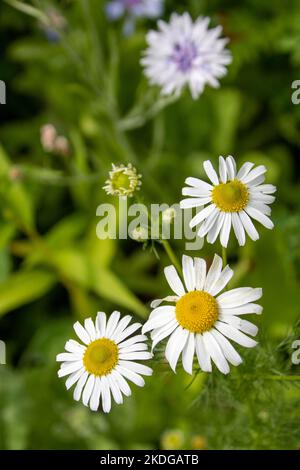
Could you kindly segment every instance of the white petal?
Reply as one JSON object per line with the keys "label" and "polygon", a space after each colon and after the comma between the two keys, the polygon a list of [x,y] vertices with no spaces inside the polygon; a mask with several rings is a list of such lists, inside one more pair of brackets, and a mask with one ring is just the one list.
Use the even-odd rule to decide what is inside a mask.
{"label": "white petal", "polygon": [[115,331],[116,328],[118,324],[120,317],[120,312],[116,311],[114,311],[109,318],[107,323],[106,330],[106,337],[110,338]]}
{"label": "white petal", "polygon": [[59,362],[72,362],[81,360],[83,356],[82,352],[78,353],[61,353],[56,356],[56,361]]}
{"label": "white petal", "polygon": [[222,270],[222,266],[223,262],[222,263],[222,258],[216,254],[215,253],[214,258],[212,264],[208,272],[205,283],[204,289],[206,292],[210,292],[214,285],[218,280],[220,276]]}
{"label": "white petal", "polygon": [[184,295],[185,291],[183,285],[175,268],[173,265],[171,265],[164,268],[164,273],[167,281],[172,290],[180,297]]}
{"label": "white petal", "polygon": [[96,320],[96,322],[100,337],[104,337],[106,333],[106,314],[103,312],[98,312]]}
{"label": "white petal", "polygon": [[127,397],[131,395],[131,390],[127,382],[121,374],[115,369],[110,374],[116,382],[119,387],[121,392]]}
{"label": "white petal", "polygon": [[204,259],[198,258],[194,258],[195,279],[195,286],[196,290],[202,291],[204,287],[206,278],[206,263]]}
{"label": "white petal", "polygon": [[198,189],[203,193],[201,194],[208,194],[213,188],[213,186],[204,181],[197,178],[189,177],[185,180],[185,183],[190,186],[194,187]]}
{"label": "white petal", "polygon": [[182,190],[182,195],[201,199],[205,200],[205,199],[209,198],[208,201],[208,203],[211,198],[210,195],[210,191],[208,191],[204,192],[204,191],[198,188],[184,187]]}
{"label": "white petal", "polygon": [[235,162],[231,156],[228,156],[226,159],[226,164],[227,168],[228,178],[230,180],[234,180],[236,175],[236,167]]}
{"label": "white petal", "polygon": [[234,273],[232,269],[228,266],[227,265],[220,275],[219,278],[207,292],[208,292],[213,296],[217,295],[220,291],[222,291],[229,282],[231,279]]}
{"label": "white petal", "polygon": [[232,216],[232,225],[237,239],[240,246],[244,246],[245,244],[246,239],[245,234],[245,230],[243,225],[241,221],[238,213],[233,213]]}
{"label": "white petal", "polygon": [[190,224],[190,228],[193,228],[199,224],[204,220],[212,213],[216,211],[217,211],[215,204],[211,204],[209,205],[197,213],[191,220],[189,226]]}
{"label": "white petal", "polygon": [[124,367],[118,365],[117,364],[116,369],[121,375],[125,377],[129,380],[135,384],[140,387],[143,387],[145,384],[145,382],[143,378],[138,374]]}
{"label": "white petal", "polygon": [[252,189],[253,192],[260,192],[266,194],[272,194],[276,192],[277,190],[276,186],[269,184],[264,184],[257,186],[253,188]]}
{"label": "white petal", "polygon": [[237,175],[237,179],[241,181],[249,174],[250,170],[254,167],[254,163],[247,162],[243,164],[239,171]]}
{"label": "white petal", "polygon": [[221,243],[223,247],[227,248],[231,229],[231,221],[232,217],[231,213],[226,213],[221,231],[220,238]]}
{"label": "white petal", "polygon": [[175,306],[173,311],[168,311],[165,313],[158,316],[153,317],[155,318],[151,318],[143,325],[142,329],[142,333],[144,334],[154,329],[159,328],[163,326],[168,325],[170,321],[174,319],[175,315],[174,313],[175,311]]}
{"label": "white petal", "polygon": [[82,368],[75,372],[70,375],[67,379],[65,384],[68,391],[75,383],[76,383],[85,372],[85,370],[82,366]]}
{"label": "white petal", "polygon": [[121,360],[120,362],[120,366],[124,367],[133,371],[139,374],[147,376],[151,376],[153,374],[153,370],[149,367],[142,364],[137,363],[132,361],[127,361]]}
{"label": "white petal", "polygon": [[129,353],[141,351],[147,351],[148,347],[147,344],[143,343],[135,343],[133,345],[121,348],[119,348],[119,352],[122,353]]}
{"label": "white petal", "polygon": [[113,374],[109,374],[106,376],[111,392],[112,396],[114,400],[117,404],[122,404],[123,402],[123,397],[121,391],[117,382],[114,375]]}
{"label": "white petal", "polygon": [[256,198],[252,196],[249,201],[247,207],[252,207],[258,210],[265,215],[267,215],[267,216],[271,215],[271,209],[268,205],[263,202],[261,202],[254,199]]}
{"label": "white petal", "polygon": [[175,329],[178,325],[178,323],[176,319],[173,320],[163,327],[156,329],[151,333],[151,337],[153,341],[152,346],[152,351],[153,351],[156,345],[167,337],[172,334]]}
{"label": "white petal", "polygon": [[200,226],[199,230],[198,231],[198,235],[200,238],[204,238],[208,232],[209,232],[216,222],[219,214],[219,211],[217,210],[213,211],[210,214],[203,222]]}
{"label": "white petal", "polygon": [[111,336],[110,339],[115,340],[125,329],[129,324],[132,319],[133,318],[129,315],[127,315],[121,319],[118,324],[115,330]]}
{"label": "white petal", "polygon": [[208,160],[203,163],[203,165],[204,169],[208,177],[214,185],[218,185],[219,184],[219,180],[216,172],[212,165],[212,163]]}
{"label": "white petal", "polygon": [[165,305],[156,308],[151,312],[148,320],[157,318],[158,317],[167,316],[171,313],[174,317],[175,311],[175,306],[173,305]]}
{"label": "white petal", "polygon": [[183,255],[182,260],[182,262],[183,276],[186,288],[188,292],[193,291],[195,288],[195,278],[194,265],[193,258],[189,256]]}
{"label": "white petal", "polygon": [[79,322],[76,322],[73,327],[77,335],[82,342],[87,345],[91,342],[89,335],[87,332]]}
{"label": "white petal", "polygon": [[74,390],[73,397],[75,401],[79,401],[80,400],[82,391],[85,384],[89,375],[87,371],[85,371],[78,381]]}
{"label": "white petal", "polygon": [[247,336],[246,335],[230,325],[217,321],[215,325],[215,328],[228,338],[243,346],[247,348],[251,348],[256,346],[257,342]]}
{"label": "white petal", "polygon": [[257,300],[262,296],[262,288],[256,288],[244,287],[242,288],[237,288],[223,293],[216,298],[221,308],[231,308],[238,307]]}
{"label": "white petal", "polygon": [[180,208],[183,209],[189,209],[198,207],[202,207],[204,205],[203,203],[203,199],[201,198],[189,198],[180,201]]}
{"label": "white petal", "polygon": [[248,214],[251,217],[259,222],[264,226],[269,229],[273,229],[274,227],[272,220],[258,210],[250,206],[248,206],[245,210]]}
{"label": "white petal", "polygon": [[183,367],[186,372],[190,374],[192,374],[193,370],[193,362],[195,350],[195,337],[194,333],[189,333],[189,335],[182,353],[182,361]]}
{"label": "white petal", "polygon": [[150,307],[154,309],[155,309],[159,306],[160,306],[162,302],[166,301],[167,302],[177,302],[179,300],[178,296],[166,296],[165,298],[161,299],[157,299],[151,302]]}
{"label": "white petal", "polygon": [[140,351],[129,353],[125,352],[120,352],[119,354],[119,358],[122,360],[148,360],[152,358],[153,357],[152,353],[145,351]]}
{"label": "white petal", "polygon": [[121,343],[124,339],[131,335],[136,331],[141,328],[142,325],[139,323],[133,323],[122,331],[114,340],[117,344]]}
{"label": "white petal", "polygon": [[265,175],[260,175],[251,181],[247,184],[249,191],[249,192],[255,187],[264,183],[265,179]]}
{"label": "white petal", "polygon": [[211,329],[211,333],[214,337],[218,343],[225,357],[232,365],[236,366],[240,365],[243,361],[241,357],[231,344],[220,332],[215,329]]}
{"label": "white petal", "polygon": [[266,204],[270,204],[274,202],[276,198],[273,196],[267,194],[257,193],[253,193],[251,189],[250,191],[251,201],[260,202]]}
{"label": "white petal", "polygon": [[109,384],[106,376],[102,376],[101,379],[101,386],[102,406],[103,410],[105,413],[109,413],[111,409],[111,396]]}
{"label": "white petal", "polygon": [[87,381],[82,394],[82,401],[85,406],[88,406],[89,401],[91,397],[92,392],[94,387],[95,381],[95,377],[94,375],[90,375]]}
{"label": "white petal", "polygon": [[90,409],[93,411],[97,411],[99,407],[100,402],[101,388],[101,382],[100,377],[95,377],[94,389],[93,389],[90,400]]}
{"label": "white petal", "polygon": [[208,351],[213,361],[216,365],[219,370],[224,374],[228,374],[230,371],[230,369],[226,359],[225,358],[220,347],[215,339],[211,333],[207,331],[203,333],[203,339],[206,350]]}
{"label": "white petal", "polygon": [[171,367],[174,372],[176,372],[176,366],[180,355],[185,345],[186,341],[188,337],[189,331],[179,326],[172,334],[169,339],[166,347],[165,356]]}
{"label": "white petal", "polygon": [[258,240],[259,239],[259,235],[252,222],[249,216],[243,211],[242,211],[239,213],[240,219],[244,227],[250,238],[254,241]]}
{"label": "white petal", "polygon": [[227,181],[227,169],[225,160],[222,155],[221,157],[220,155],[219,160],[219,168],[220,180],[222,183],[226,183]]}
{"label": "white petal", "polygon": [[205,372],[211,372],[212,370],[212,366],[211,362],[210,355],[206,349],[205,344],[204,346],[203,336],[200,334],[196,334],[195,340],[196,346],[196,351],[199,364],[200,368]]}
{"label": "white petal", "polygon": [[216,222],[209,232],[207,236],[207,242],[213,244],[216,240],[223,225],[225,218],[225,213],[221,212],[220,212],[218,216],[218,218]]}
{"label": "white petal", "polygon": [[245,184],[249,183],[260,176],[267,172],[266,166],[260,165],[249,172],[248,175],[241,179],[241,181]]}
{"label": "white petal", "polygon": [[132,337],[123,342],[118,344],[119,349],[125,348],[140,342],[146,341],[147,340],[147,336],[143,335],[136,335]]}
{"label": "white petal", "polygon": [[58,372],[58,377],[63,377],[67,375],[69,375],[77,371],[82,368],[83,362],[82,364],[82,360],[79,360],[79,361],[63,363],[61,366],[61,367]]}
{"label": "white petal", "polygon": [[90,339],[91,342],[95,340],[96,338],[96,329],[93,320],[90,318],[86,319],[85,318],[84,325],[85,329],[89,335]]}
{"label": "white petal", "polygon": [[219,319],[224,322],[238,329],[244,333],[248,334],[252,336],[256,336],[258,332],[258,327],[252,323],[246,320],[242,319],[241,320],[238,316],[220,315]]}
{"label": "white petal", "polygon": [[70,340],[68,340],[65,345],[65,350],[69,352],[76,353],[83,353],[85,350],[87,348],[76,341],[72,339]]}
{"label": "white petal", "polygon": [[223,315],[234,315],[255,314],[261,314],[263,309],[260,305],[253,303],[248,303],[244,305],[234,308],[220,308],[219,312]]}

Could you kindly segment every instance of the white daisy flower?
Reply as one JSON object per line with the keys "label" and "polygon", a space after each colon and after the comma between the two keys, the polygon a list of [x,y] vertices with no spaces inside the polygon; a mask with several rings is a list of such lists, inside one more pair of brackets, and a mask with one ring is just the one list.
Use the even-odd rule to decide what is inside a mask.
{"label": "white daisy flower", "polygon": [[76,401],[82,400],[83,404],[95,412],[99,409],[101,399],[103,412],[109,413],[112,399],[118,404],[123,404],[123,395],[130,396],[131,390],[128,384],[128,380],[141,387],[145,384],[142,375],[148,376],[152,375],[152,369],[134,361],[139,360],[149,360],[153,355],[147,351],[146,336],[140,335],[130,336],[142,326],[138,323],[130,324],[132,317],[128,315],[120,319],[120,312],[114,311],[107,321],[105,312],[99,312],[95,324],[90,317],[84,321],[84,328],[78,321],[74,325],[74,330],[83,344],[71,339],[65,345],[66,352],[57,355],[57,361],[62,363],[58,373],[59,377],[69,376],[66,381],[67,390],[76,383],[73,396]]}
{"label": "white daisy flower", "polygon": [[219,177],[210,161],[205,161],[203,165],[211,184],[197,178],[190,177],[184,182],[189,186],[183,188],[182,194],[190,197],[181,201],[180,205],[182,209],[205,206],[190,222],[190,227],[200,226],[198,234],[201,238],[207,236],[208,243],[214,243],[219,235],[222,246],[226,248],[228,244],[231,228],[232,226],[240,247],[244,245],[246,240],[245,232],[254,241],[259,240],[259,235],[251,219],[252,218],[270,230],[275,226],[268,216],[272,213],[269,204],[274,203],[275,197],[271,195],[276,191],[276,187],[270,184],[264,184],[266,167],[262,165],[255,167],[253,163],[245,162],[237,172],[236,163],[233,157],[229,156],[225,159],[220,155],[219,160]]}
{"label": "white daisy flower", "polygon": [[185,86],[189,86],[193,98],[197,99],[203,91],[206,84],[216,88],[219,84],[218,79],[226,75],[227,71],[226,66],[231,63],[231,53],[224,48],[229,39],[219,38],[222,31],[221,25],[211,29],[207,28],[211,19],[204,17],[199,17],[194,23],[188,12],[182,15],[172,14],[169,24],[159,19],[158,24],[159,31],[151,31],[147,34],[146,39],[149,46],[140,62],[145,68],[145,73],[151,84],[158,85],[162,88],[162,94],[167,95],[175,93],[179,94]]}
{"label": "white daisy flower", "polygon": [[[184,285],[173,265],[166,267],[164,272],[168,283],[175,295],[152,302],[151,307],[154,309],[142,330],[143,334],[150,331],[153,342],[152,349],[161,341],[169,337],[165,352],[166,359],[175,373],[180,354],[182,354],[182,366],[187,373],[192,374],[194,355],[196,355],[201,369],[206,372],[212,372],[212,361],[222,373],[227,374],[230,370],[229,363],[235,366],[239,365],[242,361],[241,357],[228,340],[229,339],[247,348],[255,347],[257,342],[245,334],[253,336],[257,334],[258,328],[247,320],[241,319],[241,315],[253,313],[260,314],[263,308],[254,302],[262,296],[262,289],[246,287],[233,289],[220,294],[232,277],[233,272],[228,265],[222,270],[222,259],[216,254],[208,273],[205,260],[184,255],[182,261]],[[175,303],[175,305],[159,305],[164,301]]]}
{"label": "white daisy flower", "polygon": [[109,179],[105,183],[103,188],[107,194],[120,197],[132,197],[135,193],[135,192],[140,190],[141,184],[141,180],[142,176],[138,174],[136,168],[129,163],[126,167],[124,164],[118,165],[112,164],[112,169],[109,173]]}

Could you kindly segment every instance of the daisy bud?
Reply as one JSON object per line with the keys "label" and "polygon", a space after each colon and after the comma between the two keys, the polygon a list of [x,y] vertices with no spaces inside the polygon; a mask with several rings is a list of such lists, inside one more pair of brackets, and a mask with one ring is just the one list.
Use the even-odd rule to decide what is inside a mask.
{"label": "daisy bud", "polygon": [[68,139],[64,136],[58,136],[56,140],[55,141],[54,151],[59,155],[66,156],[68,156],[70,152],[70,147]]}
{"label": "daisy bud", "polygon": [[142,176],[138,174],[136,169],[129,163],[126,167],[124,164],[116,165],[112,164],[112,169],[109,173],[109,179],[105,183],[103,188],[107,194],[120,197],[132,197],[136,191],[140,190]]}
{"label": "daisy bud", "polygon": [[177,214],[175,209],[173,208],[168,208],[162,212],[162,219],[163,223],[170,224],[173,222],[176,217]]}
{"label": "daisy bud", "polygon": [[184,443],[184,435],[182,431],[178,429],[174,429],[172,430],[168,430],[164,432],[161,438],[161,448],[164,450],[176,450],[181,449]]}
{"label": "daisy bud", "polygon": [[131,233],[131,238],[136,241],[139,242],[145,242],[148,238],[148,231],[146,228],[139,226],[141,227],[136,227]]}
{"label": "daisy bud", "polygon": [[47,124],[43,126],[42,125],[40,132],[40,139],[43,149],[48,152],[52,152],[54,148],[56,137],[57,139],[57,132],[55,127],[51,124]]}
{"label": "daisy bud", "polygon": [[191,440],[191,445],[193,450],[203,450],[207,449],[207,440],[204,436],[198,435],[194,435]]}

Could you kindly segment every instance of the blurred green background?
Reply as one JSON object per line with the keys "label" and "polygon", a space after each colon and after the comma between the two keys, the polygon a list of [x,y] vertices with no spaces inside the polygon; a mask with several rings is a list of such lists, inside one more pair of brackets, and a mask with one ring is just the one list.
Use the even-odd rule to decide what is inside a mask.
{"label": "blurred green background", "polygon": [[[193,102],[188,92],[167,107],[158,97],[158,90],[149,87],[139,64],[140,55],[145,46],[145,33],[156,23],[146,20],[138,22],[134,34],[124,38],[121,21],[110,23],[105,16],[103,1],[96,0],[32,1],[37,9],[25,14],[2,0],[0,6],[1,79],[7,83],[7,104],[0,106],[0,338],[7,344],[7,364],[0,366],[0,449],[149,449],[153,448],[216,449],[295,449],[300,446],[299,367],[291,363],[292,342],[300,337],[299,313],[300,261],[300,132],[300,107],[291,103],[291,83],[300,77],[300,1],[262,0],[227,1],[215,0],[165,1],[165,19],[172,11],[211,16],[213,25],[222,24],[233,55],[233,62],[219,90],[206,89],[199,100]],[[235,285],[263,287],[264,314],[255,320],[260,327],[258,348],[241,351],[245,363],[225,378],[216,369],[212,375],[198,374],[194,381],[179,369],[176,376],[163,361],[155,360],[153,377],[147,379],[144,390],[133,386],[133,395],[121,406],[114,406],[110,416],[92,412],[72,400],[72,394],[57,377],[56,354],[62,351],[65,341],[73,335],[72,324],[101,310],[109,312],[116,308],[144,320],[150,312],[149,302],[168,293],[162,269],[168,261],[161,247],[156,243],[159,260],[150,248],[131,241],[98,240],[96,236],[96,207],[103,202],[114,202],[101,190],[112,162],[132,162],[143,175],[142,197],[147,201],[173,203],[179,201],[186,176],[203,176],[202,161],[208,158],[217,163],[218,154],[233,154],[241,165],[246,159],[268,167],[268,181],[278,186],[277,200],[273,207],[274,232],[260,227],[261,240],[240,250],[232,239],[229,249],[230,264],[236,269]],[[51,122],[66,140],[61,151],[47,152],[40,143],[40,127]],[[203,256],[209,261],[220,246],[205,246],[191,255]],[[171,242],[180,257],[184,249],[184,242]],[[59,34],[49,26],[54,22]]]}

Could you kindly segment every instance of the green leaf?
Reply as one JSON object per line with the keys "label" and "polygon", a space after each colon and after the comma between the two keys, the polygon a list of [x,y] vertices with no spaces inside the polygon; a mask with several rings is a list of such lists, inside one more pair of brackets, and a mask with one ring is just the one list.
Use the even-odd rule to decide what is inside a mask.
{"label": "green leaf", "polygon": [[47,17],[42,11],[31,5],[29,5],[17,0],[5,0],[6,4],[7,3],[11,6],[19,11],[35,18],[41,21],[46,22],[48,21]]}
{"label": "green leaf", "polygon": [[108,239],[101,239],[97,238],[95,231],[95,226],[92,226],[87,238],[86,246],[87,252],[88,250],[88,255],[91,261],[95,267],[98,265],[105,267],[109,266],[115,254],[116,250],[116,240],[107,238]]}
{"label": "green leaf", "polygon": [[56,281],[55,276],[49,272],[41,270],[34,270],[30,271],[19,271],[18,273],[14,274],[6,281],[1,283],[0,288],[0,316],[6,314],[6,313],[23,305],[31,302],[41,297],[52,288]]}
{"label": "green leaf", "polygon": [[94,290],[100,295],[117,304],[123,306],[137,314],[143,318],[147,317],[148,310],[127,287],[123,283],[115,274],[108,270],[102,269],[100,267],[96,270],[93,285]]}
{"label": "green leaf", "polygon": [[14,218],[17,218],[17,222],[21,223],[26,229],[31,230],[34,228],[34,218],[32,202],[25,188],[21,182],[11,182],[8,177],[12,165],[2,146],[0,144],[0,179],[4,181],[7,184],[2,184],[1,194],[9,208],[13,213]]}
{"label": "green leaf", "polygon": [[6,223],[1,223],[0,226],[0,249],[5,248],[10,241],[14,237],[16,229],[15,228],[12,224]]}
{"label": "green leaf", "polygon": [[61,250],[55,253],[55,262],[58,268],[63,275],[72,281],[77,283],[92,291],[105,299],[110,301],[115,304],[124,307],[140,316],[145,317],[147,314],[147,309],[119,278],[107,268],[105,268],[99,264],[91,262],[86,253],[81,252],[77,249],[68,248],[70,249]]}
{"label": "green leaf", "polygon": [[50,247],[62,247],[69,244],[73,242],[83,234],[86,228],[87,223],[87,219],[85,214],[76,212],[58,222],[47,234],[45,238]]}
{"label": "green leaf", "polygon": [[213,148],[217,154],[227,154],[231,152],[234,147],[235,138],[238,127],[241,108],[241,95],[237,90],[229,89],[222,89],[216,94],[214,98],[216,109],[216,115],[217,119],[216,128],[214,127],[212,144]]}

